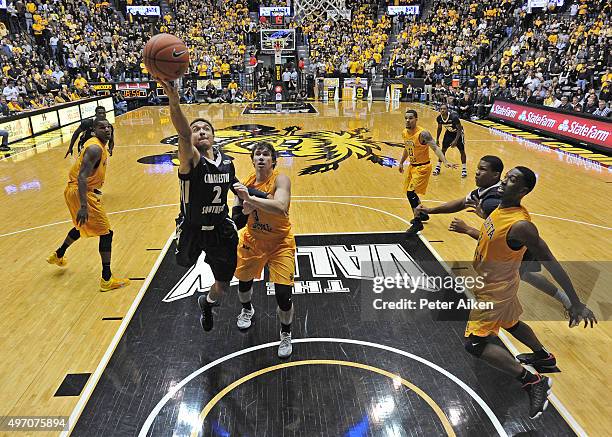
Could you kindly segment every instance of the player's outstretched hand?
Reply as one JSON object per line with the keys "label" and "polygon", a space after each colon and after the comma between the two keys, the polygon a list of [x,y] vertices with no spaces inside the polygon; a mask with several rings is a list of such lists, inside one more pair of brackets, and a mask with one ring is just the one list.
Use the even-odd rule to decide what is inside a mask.
{"label": "player's outstretched hand", "polygon": [[425,207],[423,204],[419,204],[415,209],[416,210],[416,214],[417,216],[423,213],[428,214],[429,214],[429,208]]}
{"label": "player's outstretched hand", "polygon": [[472,213],[473,213],[484,219],[485,217],[486,219],[484,212],[481,207],[479,202],[469,199],[470,200],[466,200],[465,205],[469,208],[473,208],[468,210],[466,211]]}
{"label": "player's outstretched hand", "polygon": [[250,196],[247,187],[240,183],[234,183],[233,186],[234,189],[236,194],[242,201],[246,201],[250,199]]}
{"label": "player's outstretched hand", "polygon": [[399,173],[403,173],[404,171],[404,164],[399,164]]}
{"label": "player's outstretched hand", "polygon": [[449,226],[449,230],[453,232],[461,233],[466,234],[469,228],[469,227],[464,221],[458,218],[454,218],[450,224]]}
{"label": "player's outstretched hand", "polygon": [[569,313],[570,317],[569,326],[571,327],[579,325],[583,320],[585,329],[589,323],[592,329],[594,327],[594,323],[597,324],[598,322],[594,314],[587,306],[582,303],[578,303],[569,308]]}
{"label": "player's outstretched hand", "polygon": [[447,161],[444,163],[447,168],[457,169],[459,167],[458,164],[455,164],[449,161]]}

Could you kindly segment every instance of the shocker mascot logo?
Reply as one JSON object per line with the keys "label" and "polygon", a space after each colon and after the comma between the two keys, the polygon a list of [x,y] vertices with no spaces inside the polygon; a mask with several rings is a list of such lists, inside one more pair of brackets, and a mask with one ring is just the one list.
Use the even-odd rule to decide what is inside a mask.
{"label": "shocker mascot logo", "polygon": [[[396,159],[382,154],[382,145],[398,148],[403,148],[402,143],[378,142],[366,137],[368,130],[364,128],[338,132],[326,131],[304,132],[297,126],[289,126],[283,129],[279,129],[264,125],[254,125],[250,124],[232,126],[215,131],[215,146],[220,148],[229,155],[248,155],[256,144],[263,141],[271,143],[275,148],[279,157],[303,158],[307,161],[298,174],[303,175],[310,175],[338,169],[342,162],[352,157],[359,159],[364,159],[374,164],[389,167],[396,165]],[[144,164],[156,164],[171,163],[178,166],[177,152],[173,150],[160,155],[152,155],[141,158],[137,161]],[[178,142],[178,135],[162,139],[160,143],[177,146]]]}

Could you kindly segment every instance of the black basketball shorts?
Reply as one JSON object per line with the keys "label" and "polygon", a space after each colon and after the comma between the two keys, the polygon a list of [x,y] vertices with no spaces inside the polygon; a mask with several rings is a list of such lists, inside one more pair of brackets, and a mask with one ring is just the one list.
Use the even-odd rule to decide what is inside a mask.
{"label": "black basketball shorts", "polygon": [[209,264],[216,280],[229,283],[233,277],[237,263],[237,253],[238,235],[233,221],[227,216],[224,221],[211,230],[202,230],[201,227],[187,224],[183,221],[177,226],[176,237],[176,261],[179,266],[190,267],[195,264],[201,253],[205,252],[205,262]]}
{"label": "black basketball shorts", "polygon": [[[453,142],[456,137],[456,133],[454,132],[448,132],[448,131],[444,133],[442,148],[443,152],[444,152],[449,148],[451,143]],[[456,146],[459,150],[463,151],[464,149],[464,135],[462,134],[457,142]]]}

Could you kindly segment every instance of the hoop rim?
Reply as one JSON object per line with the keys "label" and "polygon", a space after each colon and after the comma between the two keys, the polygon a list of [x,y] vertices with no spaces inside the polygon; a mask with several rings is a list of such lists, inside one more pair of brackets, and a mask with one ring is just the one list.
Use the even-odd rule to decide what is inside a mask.
{"label": "hoop rim", "polygon": [[285,46],[285,39],[281,38],[275,38],[270,40],[272,44],[274,52],[282,52]]}

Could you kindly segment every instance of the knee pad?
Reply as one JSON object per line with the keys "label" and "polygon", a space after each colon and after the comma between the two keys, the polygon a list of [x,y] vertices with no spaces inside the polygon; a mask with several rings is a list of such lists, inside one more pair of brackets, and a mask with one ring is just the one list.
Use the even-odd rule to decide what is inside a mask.
{"label": "knee pad", "polygon": [[464,344],[465,350],[469,353],[479,358],[482,354],[487,344],[487,337],[481,337],[470,335],[466,340]]}
{"label": "knee pad", "polygon": [[80,231],[73,227],[69,232],[68,235],[71,239],[76,241],[77,240],[80,238]]}
{"label": "knee pad", "polygon": [[291,293],[292,287],[289,285],[275,284],[275,294],[278,306],[281,311],[288,311],[292,308]]}
{"label": "knee pad", "polygon": [[108,232],[110,233],[100,236],[99,247],[99,251],[102,252],[110,252],[111,250],[112,244],[113,232],[112,230]]}
{"label": "knee pad", "polygon": [[254,281],[252,280],[248,281],[239,281],[238,289],[240,293],[248,292],[252,287]]}
{"label": "knee pad", "polygon": [[417,194],[413,191],[408,191],[406,195],[407,195],[408,200],[412,208],[416,208],[420,203],[420,200]]}

